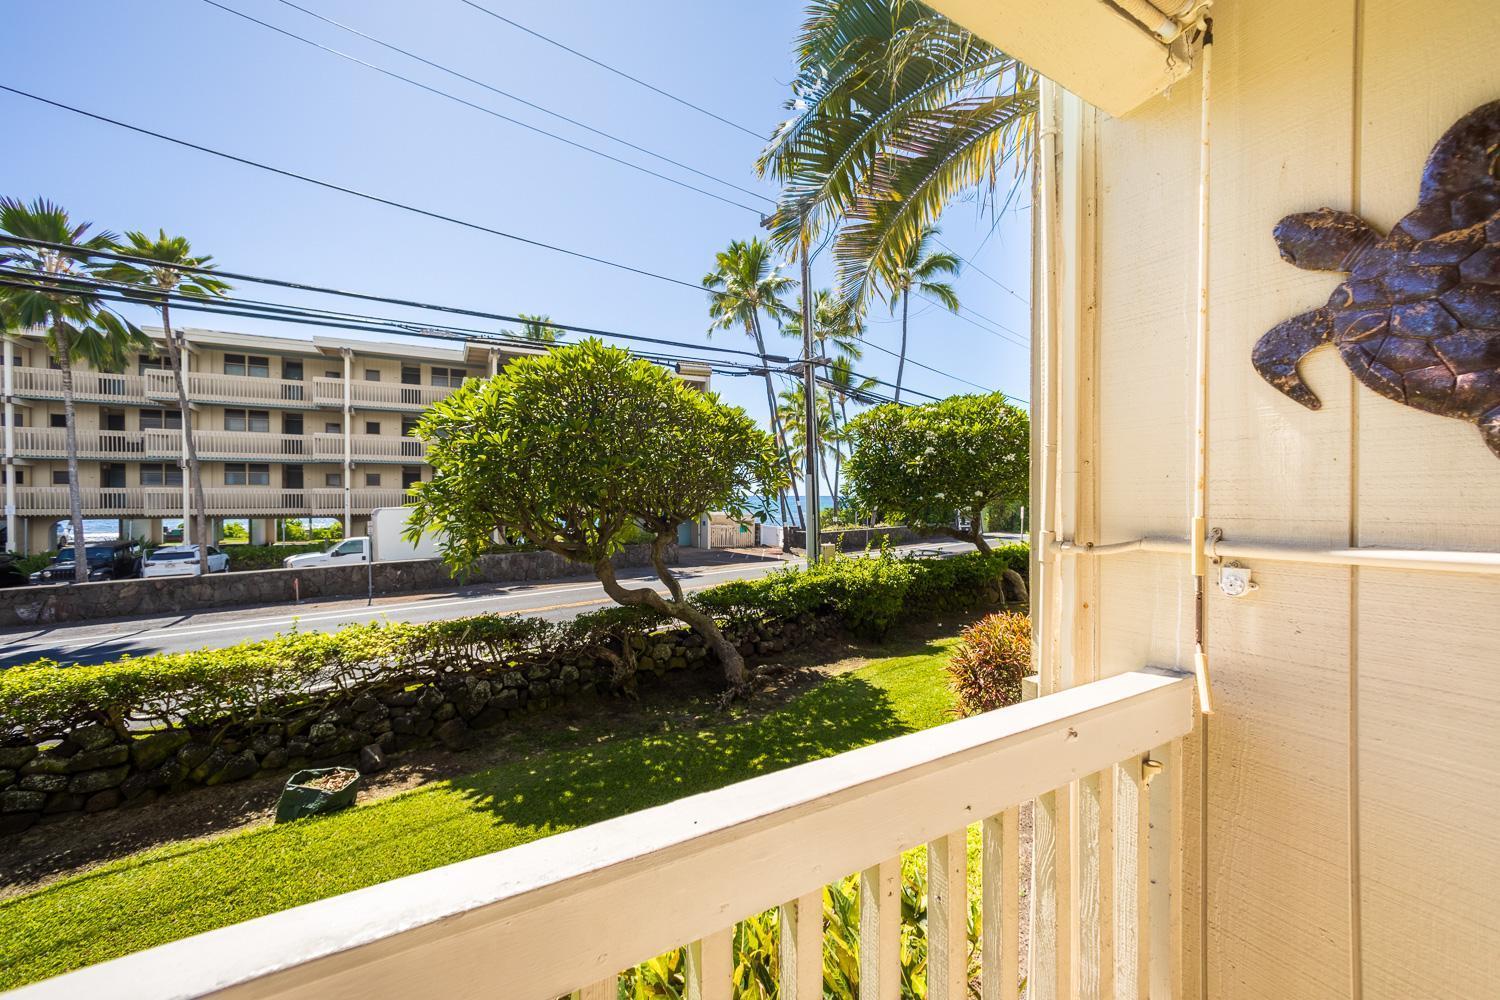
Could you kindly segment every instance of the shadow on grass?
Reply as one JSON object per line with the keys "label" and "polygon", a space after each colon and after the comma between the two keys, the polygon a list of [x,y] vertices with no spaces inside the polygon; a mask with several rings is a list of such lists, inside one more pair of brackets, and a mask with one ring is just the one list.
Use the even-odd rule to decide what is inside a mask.
{"label": "shadow on grass", "polygon": [[853,674],[829,678],[779,711],[725,725],[722,720],[690,728],[683,727],[620,738],[592,746],[556,752],[545,763],[524,761],[451,780],[448,785],[479,808],[490,812],[496,823],[542,831],[582,826],[913,731],[897,714],[886,691]]}

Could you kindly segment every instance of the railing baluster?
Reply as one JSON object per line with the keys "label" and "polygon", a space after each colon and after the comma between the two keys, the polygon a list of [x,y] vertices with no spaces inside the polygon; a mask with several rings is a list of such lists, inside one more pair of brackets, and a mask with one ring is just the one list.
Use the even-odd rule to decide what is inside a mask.
{"label": "railing baluster", "polygon": [[982,909],[981,1000],[1017,1000],[1020,976],[1020,868],[1019,807],[1011,806],[1001,813],[983,821],[981,857]]}
{"label": "railing baluster", "polygon": [[822,1000],[823,931],[822,888],[781,906],[780,911],[780,945],[781,949],[780,986],[780,1000]]}
{"label": "railing baluster", "polygon": [[966,830],[962,829],[927,844],[928,876],[927,925],[928,947],[928,995],[931,1000],[967,1000],[968,991],[967,882],[967,855]]}
{"label": "railing baluster", "polygon": [[1077,900],[1079,939],[1078,995],[1085,1000],[1098,1000],[1115,996],[1115,774],[1112,766],[1078,781],[1078,834],[1079,896]]}
{"label": "railing baluster", "polygon": [[687,1000],[732,1000],[732,965],[733,926],[707,936],[689,945],[687,949],[686,976]]}
{"label": "railing baluster", "polygon": [[898,856],[860,872],[860,931],[859,1000],[900,1000],[900,983],[901,862]]}
{"label": "railing baluster", "polygon": [[581,988],[572,994],[573,1000],[617,1000],[618,990],[618,976],[610,976],[608,978]]}

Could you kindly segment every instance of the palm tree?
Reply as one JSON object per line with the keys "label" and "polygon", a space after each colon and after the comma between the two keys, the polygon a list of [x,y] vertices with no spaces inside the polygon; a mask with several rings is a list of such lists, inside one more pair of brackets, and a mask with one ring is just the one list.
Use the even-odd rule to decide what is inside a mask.
{"label": "palm tree", "polygon": [[828,390],[830,401],[836,413],[835,433],[835,462],[832,494],[836,513],[839,505],[842,463],[844,456],[844,446],[847,442],[849,418],[847,412],[849,400],[865,401],[878,384],[874,378],[858,375],[853,370],[851,357],[840,357],[833,359],[828,380],[832,383]]}
{"label": "palm tree", "polygon": [[915,0],[812,0],[796,47],[801,69],[786,107],[793,113],[776,130],[756,164],[760,172],[783,182],[782,196],[770,224],[777,247],[798,245],[843,222],[834,247],[841,294],[858,303],[867,302],[877,278],[895,271],[957,193],[985,187],[992,208],[1021,188],[1030,161],[1036,130],[1037,76],[1028,67]]}
{"label": "palm tree", "polygon": [[0,233],[55,246],[0,243],[0,265],[6,268],[10,286],[0,289],[0,301],[4,301],[7,327],[45,327],[47,347],[60,371],[65,415],[65,434],[70,514],[77,582],[86,582],[89,573],[83,524],[72,366],[82,360],[95,370],[117,369],[125,365],[130,350],[150,345],[147,337],[131,323],[110,310],[82,279],[92,278],[97,266],[90,251],[111,249],[115,236],[106,230],[89,235],[90,223],[73,224],[64,208],[39,197],[29,204],[8,197],[0,199]]}
{"label": "palm tree", "polygon": [[[794,469],[803,469],[807,446],[804,393],[801,386],[789,386],[779,393],[775,419],[787,442],[789,460]],[[836,446],[841,436],[833,421],[831,398],[826,394],[819,394],[817,408],[817,434],[820,445],[819,462],[822,482],[829,482],[827,457],[830,446]],[[817,502],[817,498],[809,496],[808,503]]]}
{"label": "palm tree", "polygon": [[536,343],[549,345],[558,344],[561,340],[564,333],[561,329],[550,324],[550,316],[520,313],[518,318],[522,321],[522,327],[519,333],[526,340]]}
{"label": "palm tree", "polygon": [[901,334],[894,400],[900,403],[908,338],[909,300],[914,291],[935,300],[954,313],[959,310],[959,301],[953,287],[949,283],[933,280],[941,275],[958,273],[959,259],[950,252],[929,250],[929,246],[937,237],[939,230],[932,225],[922,229],[919,239],[899,258],[881,267],[881,281],[889,298],[892,314],[899,304],[901,311]]}
{"label": "palm tree", "polygon": [[[768,363],[761,318],[762,313],[771,317],[784,332],[784,323],[797,315],[781,298],[796,282],[776,271],[770,246],[757,237],[746,241],[732,241],[727,249],[716,254],[715,269],[702,279],[702,285],[709,293],[710,335],[717,330],[729,330],[739,326],[754,341],[763,369],[770,421],[775,432],[779,451],[787,462],[797,509],[800,514],[801,498],[796,483],[796,471],[791,462],[784,431],[777,417],[776,391]],[[783,524],[788,523],[785,494],[780,497]]]}
{"label": "palm tree", "polygon": [[[814,325],[813,336],[818,357],[831,357],[832,372],[838,372],[840,363],[847,380],[852,380],[852,362],[862,358],[861,339],[864,333],[864,323],[860,311],[847,301],[839,298],[831,289],[821,289],[814,296]],[[828,481],[825,471],[824,481],[830,484],[835,514],[838,509],[842,458],[843,426],[847,407],[837,411],[832,407],[833,390],[829,388],[829,428],[825,443],[831,447],[834,455],[834,478]],[[792,336],[801,337],[801,319],[799,315],[787,323],[786,332]],[[871,387],[874,380],[866,380]]]}
{"label": "palm tree", "polygon": [[[177,395],[190,488],[193,496],[195,528],[191,535],[197,540],[201,573],[207,577],[209,536],[205,497],[187,393],[185,346],[172,326],[169,296],[174,293],[203,298],[225,295],[231,286],[207,273],[213,269],[211,256],[194,256],[188,239],[160,231],[155,239],[141,232],[126,232],[125,243],[116,247],[119,253],[140,259],[136,261],[117,261],[100,270],[100,276],[112,281],[138,286],[159,294],[144,293],[141,297],[159,310]],[[184,523],[184,542],[190,541]]]}

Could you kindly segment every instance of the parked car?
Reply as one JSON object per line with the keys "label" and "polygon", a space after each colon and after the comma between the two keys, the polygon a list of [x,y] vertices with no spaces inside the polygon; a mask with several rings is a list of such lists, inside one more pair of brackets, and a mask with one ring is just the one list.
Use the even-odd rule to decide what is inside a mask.
{"label": "parked car", "polygon": [[[134,578],[140,574],[143,552],[141,543],[134,541],[85,543],[85,557],[89,568],[88,581],[98,581]],[[60,548],[49,565],[30,575],[30,583],[65,583],[74,581],[75,549],[71,545]]]}
{"label": "parked car", "polygon": [[[191,576],[199,574],[201,569],[198,545],[176,545],[161,547],[147,554],[143,560],[141,577]],[[213,546],[208,546],[208,569],[210,573],[228,572],[230,560],[228,554]]]}
{"label": "parked car", "polygon": [[439,558],[441,554],[442,535],[434,532],[425,533],[414,543],[405,536],[412,513],[411,507],[386,507],[373,510],[370,521],[371,535],[348,538],[335,543],[323,551],[297,554],[283,559],[283,568],[296,569],[323,566],[352,565],[372,561],[381,562]]}

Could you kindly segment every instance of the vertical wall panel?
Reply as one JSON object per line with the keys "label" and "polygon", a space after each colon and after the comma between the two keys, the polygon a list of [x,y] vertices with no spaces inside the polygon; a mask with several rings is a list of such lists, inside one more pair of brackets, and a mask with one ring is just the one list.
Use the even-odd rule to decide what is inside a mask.
{"label": "vertical wall panel", "polygon": [[[1500,987],[1500,965],[1494,943],[1500,936],[1500,901],[1491,889],[1500,879],[1500,784],[1492,765],[1500,756],[1500,583],[1491,578],[1360,570],[1357,596],[1360,879],[1365,997],[1375,998],[1492,996]],[[1402,0],[1364,0],[1362,27],[1359,211],[1383,232],[1415,206],[1420,173],[1435,139],[1471,108],[1500,98],[1500,6],[1488,0],[1461,0],[1440,4]],[[1500,551],[1500,465],[1471,424],[1415,411],[1357,386],[1357,532],[1362,544]]]}
{"label": "vertical wall panel", "polygon": [[[1307,373],[1325,405],[1310,412],[1269,387],[1250,365],[1252,347],[1264,332],[1288,317],[1321,304],[1333,286],[1328,276],[1300,271],[1280,260],[1270,230],[1284,214],[1347,201],[1351,194],[1355,1],[1242,0],[1216,5],[1213,76],[1208,523],[1235,540],[1274,540],[1343,545],[1348,540],[1350,505],[1350,379],[1337,357],[1316,356]],[[1230,601],[1210,585],[1207,633],[1217,707],[1207,726],[1207,993],[1218,1000],[1275,996],[1344,997],[1351,991],[1348,807],[1348,705],[1349,573],[1341,569],[1257,565],[1258,595]]]}

